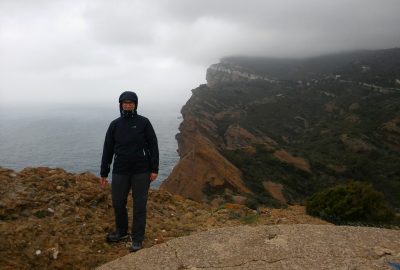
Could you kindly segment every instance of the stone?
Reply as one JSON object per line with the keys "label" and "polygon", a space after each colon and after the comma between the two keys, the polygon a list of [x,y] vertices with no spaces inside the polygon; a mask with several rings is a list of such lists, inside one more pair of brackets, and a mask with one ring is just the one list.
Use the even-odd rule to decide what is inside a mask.
{"label": "stone", "polygon": [[185,214],[184,214],[183,218],[186,219],[192,219],[194,216],[194,214],[190,212],[189,212]]}
{"label": "stone", "polygon": [[245,205],[247,200],[247,197],[238,195],[234,195],[236,196],[232,196],[233,201],[236,205],[237,204]]}
{"label": "stone", "polygon": [[243,209],[243,205],[230,203],[226,203],[224,206],[225,209],[232,209],[239,210]]}
{"label": "stone", "polygon": [[24,209],[24,210],[20,212],[20,215],[24,217],[29,217],[31,214],[29,209]]}
{"label": "stone", "polygon": [[210,204],[214,207],[218,207],[224,203],[226,201],[221,197],[217,197],[215,198],[212,200],[211,200]]}
{"label": "stone", "polygon": [[58,257],[59,252],[58,245],[56,245],[56,246],[49,249],[49,254],[51,258],[51,259],[56,260]]}
{"label": "stone", "polygon": [[375,246],[373,250],[374,250],[375,254],[379,256],[380,257],[387,255],[391,255],[394,254],[394,251],[386,248],[384,248],[380,246]]}

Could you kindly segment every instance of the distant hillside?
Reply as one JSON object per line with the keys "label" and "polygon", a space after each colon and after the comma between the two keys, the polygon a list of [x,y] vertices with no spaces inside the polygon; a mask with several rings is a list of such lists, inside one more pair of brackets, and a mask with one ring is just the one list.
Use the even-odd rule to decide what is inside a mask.
{"label": "distant hillside", "polygon": [[162,187],[170,191],[198,200],[236,201],[245,196],[247,205],[255,207],[260,204],[275,205],[302,203],[309,196],[330,186],[355,180],[372,184],[375,189],[383,193],[393,207],[400,210],[400,48],[375,51],[360,51],[303,59],[275,59],[240,57],[224,58],[220,63],[212,65],[207,72],[207,84],[194,89],[192,97],[182,109],[183,119],[178,136],[179,151],[181,160]]}
{"label": "distant hillside", "polygon": [[351,79],[359,82],[372,83],[387,87],[393,87],[400,86],[396,79],[399,79],[400,69],[400,49],[394,48],[395,49],[377,50],[364,50],[342,53],[328,55],[303,59],[289,59],[242,57],[229,57],[221,59],[221,63],[234,64],[250,70],[254,73],[273,77],[282,80],[303,80],[322,79],[330,75],[340,75],[342,79]]}

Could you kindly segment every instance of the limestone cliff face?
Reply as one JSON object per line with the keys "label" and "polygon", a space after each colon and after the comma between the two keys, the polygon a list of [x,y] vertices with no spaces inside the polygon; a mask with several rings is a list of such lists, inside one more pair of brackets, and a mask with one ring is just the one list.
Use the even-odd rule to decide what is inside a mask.
{"label": "limestone cliff face", "polygon": [[220,63],[214,64],[210,66],[207,70],[206,78],[208,87],[213,87],[220,83],[233,82],[255,80],[259,80],[271,82],[275,82],[277,80],[261,75],[257,74],[248,69],[230,62],[228,61],[223,61]]}

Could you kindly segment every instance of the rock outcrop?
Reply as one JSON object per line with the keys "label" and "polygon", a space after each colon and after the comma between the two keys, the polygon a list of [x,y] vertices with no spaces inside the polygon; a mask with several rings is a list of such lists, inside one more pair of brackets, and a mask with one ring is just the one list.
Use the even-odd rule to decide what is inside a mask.
{"label": "rock outcrop", "polygon": [[375,228],[336,226],[299,225],[279,225],[277,226],[263,226],[253,227],[245,226],[213,230],[175,239],[160,245],[131,254],[102,266],[97,270],[106,270],[119,269],[123,270],[146,269],[152,270],[165,269],[251,269],[371,269],[391,269],[391,265],[400,265],[400,231]]}
{"label": "rock outcrop", "polygon": [[241,178],[241,172],[230,162],[223,157],[209,140],[200,134],[188,134],[183,131],[182,136],[184,141],[182,144],[188,145],[192,150],[187,152],[180,160],[171,173],[167,181],[163,182],[160,188],[168,191],[200,202],[207,201],[205,189],[208,187],[214,190],[218,189],[223,191],[226,188],[237,191],[241,193],[250,194],[251,192],[244,184]]}

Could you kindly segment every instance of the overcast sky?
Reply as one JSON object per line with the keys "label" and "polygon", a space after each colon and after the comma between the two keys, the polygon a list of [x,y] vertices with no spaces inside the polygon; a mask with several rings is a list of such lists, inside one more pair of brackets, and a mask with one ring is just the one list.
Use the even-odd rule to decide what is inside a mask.
{"label": "overcast sky", "polygon": [[63,104],[88,102],[103,104],[114,102],[123,90],[132,90],[138,93],[140,102],[148,106],[167,104],[183,105],[190,96],[190,90],[205,82],[206,68],[223,57],[230,55],[250,55],[298,57],[359,48],[370,49],[400,47],[400,0],[282,0],[278,1],[258,0],[115,0],[67,0],[63,1],[43,0],[0,0],[0,106],[30,102],[34,104],[47,103]]}

